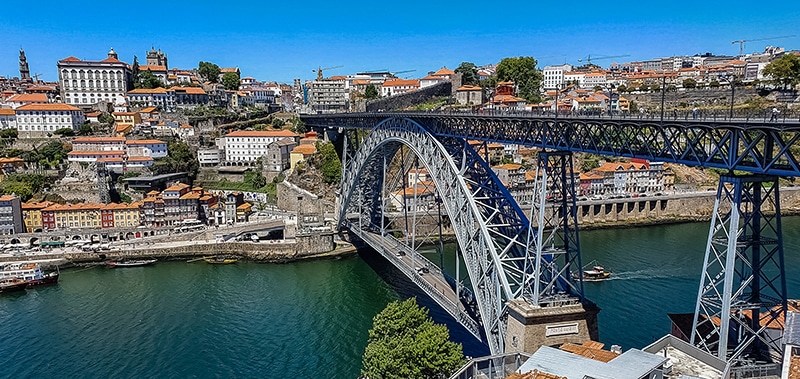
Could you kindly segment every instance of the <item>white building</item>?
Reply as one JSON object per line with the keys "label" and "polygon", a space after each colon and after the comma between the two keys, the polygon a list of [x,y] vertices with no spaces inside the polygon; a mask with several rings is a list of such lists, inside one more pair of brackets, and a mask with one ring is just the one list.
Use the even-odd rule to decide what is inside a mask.
{"label": "white building", "polygon": [[19,94],[9,97],[6,102],[13,110],[21,106],[28,104],[45,104],[49,102],[46,94],[42,93],[27,93],[23,94]]}
{"label": "white building", "polygon": [[216,148],[212,148],[210,149],[198,149],[198,160],[201,167],[210,167],[219,165],[225,157],[224,150]]}
{"label": "white building", "polygon": [[253,162],[267,153],[269,144],[285,138],[290,138],[296,141],[300,136],[288,130],[280,130],[278,131],[235,131],[230,133],[225,136],[225,160],[229,162]]}
{"label": "white building", "polygon": [[420,80],[410,80],[394,79],[385,81],[381,88],[383,98],[384,97],[402,94],[414,91],[420,88]]}
{"label": "white building", "polygon": [[168,156],[167,144],[165,142],[158,140],[152,139],[150,140],[129,140],[125,141],[127,155],[130,157],[141,157],[160,158]]}
{"label": "white building", "polygon": [[116,52],[112,48],[107,58],[101,61],[86,61],[73,57],[68,57],[57,62],[61,94],[64,103],[79,106],[87,107],[103,101],[115,104],[125,102],[125,93],[133,87],[132,78],[132,70],[128,64],[119,60]]}
{"label": "white building", "polygon": [[346,80],[336,80],[325,79],[321,80],[316,80],[312,82],[308,91],[308,103],[316,113],[329,113],[342,112],[347,110],[349,105],[349,97],[346,88]]}
{"label": "white building", "polygon": [[12,109],[6,109],[2,108],[4,109],[0,109],[0,129],[18,129],[16,115],[15,111]]}
{"label": "white building", "polygon": [[85,123],[85,116],[83,111],[71,105],[60,103],[36,104],[32,103],[20,107],[15,110],[18,130],[20,137],[38,137],[45,136],[49,133],[51,134],[57,130],[67,128],[77,131]]}
{"label": "white building", "polygon": [[584,86],[586,72],[564,72],[564,83],[577,83],[578,88],[583,88]]}
{"label": "white building", "polygon": [[605,88],[606,84],[607,84],[606,79],[607,77],[605,72],[593,72],[585,74],[583,84],[584,88],[591,88],[598,87]]}
{"label": "white building", "polygon": [[554,89],[559,88],[563,85],[565,81],[564,74],[573,70],[573,66],[568,64],[562,64],[564,65],[550,66],[545,66],[543,70],[543,74],[544,78],[543,83],[543,88],[548,89]]}

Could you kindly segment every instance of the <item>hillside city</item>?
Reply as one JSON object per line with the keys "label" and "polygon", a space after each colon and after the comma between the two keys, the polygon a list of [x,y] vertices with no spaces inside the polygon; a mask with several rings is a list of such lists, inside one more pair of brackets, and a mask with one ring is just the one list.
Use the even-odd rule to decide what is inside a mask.
{"label": "hillside city", "polygon": [[[798,59],[800,52],[769,46],[763,52],[733,56],[706,54],[657,58],[639,62],[611,63],[604,67],[594,63],[616,57],[590,57],[581,67],[568,64],[539,68],[532,57],[507,58],[497,64],[476,65],[466,61],[453,70],[444,66],[412,80],[409,72],[372,71],[345,75],[327,75],[342,67],[316,68],[316,79],[285,84],[246,76],[237,68],[200,61],[197,68],[170,68],[167,54],[154,48],[146,52],[144,62],[121,60],[112,47],[103,59],[82,59],[71,56],[55,62],[59,82],[44,82],[31,72],[24,50],[19,50],[19,77],[0,77],[1,177],[0,234],[13,234],[65,229],[107,229],[139,227],[176,227],[197,221],[210,226],[245,222],[269,206],[297,212],[296,205],[278,204],[279,191],[299,191],[325,199],[311,210],[320,220],[333,209],[334,184],[339,180],[341,165],[325,131],[309,131],[296,115],[389,110],[574,114],[649,117],[668,108],[670,117],[692,117],[724,110],[774,117],[780,111],[785,118],[799,98],[794,90],[798,74],[781,71],[778,62]],[[580,159],[579,201],[654,195],[689,188],[679,167],[658,162],[618,160],[612,161],[586,155]],[[471,141],[475,149],[488,157],[493,170],[521,205],[531,202],[537,150],[528,147]],[[423,168],[410,173],[407,188],[392,192],[392,210],[402,210],[405,198],[415,197],[423,209],[436,202],[432,184]],[[703,174],[690,174],[692,184],[703,185]]]}

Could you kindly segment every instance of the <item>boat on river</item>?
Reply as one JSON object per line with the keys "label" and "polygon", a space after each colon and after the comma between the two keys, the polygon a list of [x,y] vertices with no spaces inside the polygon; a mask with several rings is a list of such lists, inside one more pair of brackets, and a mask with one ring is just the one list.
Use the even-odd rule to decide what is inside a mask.
{"label": "boat on river", "polygon": [[[596,261],[592,261],[587,265],[583,267],[582,273],[583,281],[589,282],[596,281],[601,281],[607,279],[611,276],[611,272],[605,270],[605,268]],[[572,273],[574,279],[578,279],[581,277],[576,273]]]}
{"label": "boat on river", "polygon": [[235,258],[226,257],[222,256],[216,256],[214,257],[208,257],[204,258],[204,262],[211,264],[230,264],[235,263],[239,260]]}
{"label": "boat on river", "polygon": [[157,261],[157,259],[142,259],[138,260],[130,260],[110,261],[106,263],[109,267],[115,268],[135,267],[151,265]]}
{"label": "boat on river", "polygon": [[59,277],[59,272],[53,272],[45,273],[40,264],[36,263],[24,262],[22,263],[11,263],[0,266],[0,280],[4,279],[15,278],[28,282],[28,288],[39,286],[52,285],[57,284]]}
{"label": "boat on river", "polygon": [[8,293],[25,291],[28,286],[28,282],[17,278],[5,278],[0,280],[0,294],[4,294]]}

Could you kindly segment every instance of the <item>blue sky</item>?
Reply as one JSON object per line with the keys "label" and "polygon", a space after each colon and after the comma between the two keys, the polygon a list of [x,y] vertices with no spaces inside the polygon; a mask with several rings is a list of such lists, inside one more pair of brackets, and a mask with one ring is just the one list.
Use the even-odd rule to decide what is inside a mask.
{"label": "blue sky", "polygon": [[143,64],[146,52],[152,45],[168,53],[170,67],[193,68],[200,61],[211,61],[223,67],[239,66],[244,76],[290,83],[293,78],[313,79],[315,67],[345,66],[325,74],[342,75],[371,70],[417,70],[401,76],[421,77],[444,66],[454,68],[466,60],[481,65],[512,56],[534,56],[542,65],[572,63],[587,56],[627,55],[631,57],[595,61],[604,66],[611,63],[693,53],[738,54],[738,46],[730,41],[792,35],[796,37],[746,43],[744,52],[761,51],[767,44],[800,50],[800,6],[791,6],[791,1],[758,2],[728,1],[723,5],[706,2],[660,3],[656,9],[649,2],[564,2],[510,1],[503,2],[437,1],[368,2],[260,1],[125,2],[86,0],[72,2],[41,0],[34,3],[6,1],[0,9],[0,76],[18,76],[18,48],[24,48],[33,74],[40,73],[44,80],[57,81],[56,61],[71,56],[91,60],[103,60],[111,46],[117,51],[121,60],[131,63],[135,54]]}

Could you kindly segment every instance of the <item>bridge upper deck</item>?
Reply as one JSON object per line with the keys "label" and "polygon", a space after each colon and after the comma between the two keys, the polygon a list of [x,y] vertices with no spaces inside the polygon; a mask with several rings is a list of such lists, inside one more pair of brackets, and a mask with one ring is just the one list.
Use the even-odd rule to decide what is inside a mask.
{"label": "bridge upper deck", "polygon": [[613,116],[549,115],[499,113],[494,114],[413,112],[380,113],[354,113],[301,116],[304,122],[311,127],[371,129],[383,122],[395,118],[403,118],[413,120],[434,135],[569,151],[635,158],[677,163],[694,166],[746,171],[761,174],[784,176],[800,176],[800,119],[784,117],[771,122],[768,117],[732,117],[705,115],[696,119],[689,115],[672,114],[667,117],[645,115]]}

